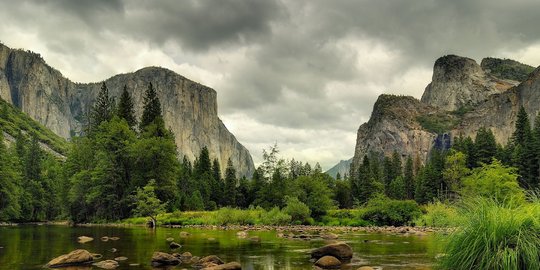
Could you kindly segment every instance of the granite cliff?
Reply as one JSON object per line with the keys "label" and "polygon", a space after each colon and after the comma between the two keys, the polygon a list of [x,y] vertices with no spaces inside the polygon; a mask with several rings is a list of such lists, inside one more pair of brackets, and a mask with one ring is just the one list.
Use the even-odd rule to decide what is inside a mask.
{"label": "granite cliff", "polygon": [[[122,89],[125,84],[134,99],[136,116],[140,117],[142,113],[142,100],[144,92],[150,81],[154,85],[161,103],[166,126],[174,132],[180,158],[183,154],[193,161],[204,146],[208,148],[212,159],[217,158],[222,166],[223,172],[230,157],[240,176],[251,176],[254,170],[254,165],[249,151],[236,140],[219,118],[217,113],[217,95],[215,90],[192,81],[167,69],[158,67],[147,67],[131,73],[117,75],[105,80],[111,95],[116,97],[120,95]],[[102,83],[75,83],[66,78],[58,71],[46,64],[40,55],[27,51],[10,49],[0,43],[0,97],[20,109],[34,119],[62,137],[69,138],[79,133],[84,116],[89,111]]]}
{"label": "granite cliff", "polygon": [[461,135],[474,137],[481,126],[492,130],[498,143],[505,144],[512,135],[518,110],[523,105],[532,120],[540,110],[540,68],[536,69],[512,60],[489,58],[484,59],[480,65],[471,59],[453,55],[440,57],[434,64],[432,81],[426,88],[421,100],[406,96],[381,95],[375,104],[370,120],[359,127],[352,167],[358,166],[364,156],[373,153],[389,155],[396,151],[404,158],[410,156],[423,162],[427,160],[429,153],[433,147],[448,148],[455,137]]}

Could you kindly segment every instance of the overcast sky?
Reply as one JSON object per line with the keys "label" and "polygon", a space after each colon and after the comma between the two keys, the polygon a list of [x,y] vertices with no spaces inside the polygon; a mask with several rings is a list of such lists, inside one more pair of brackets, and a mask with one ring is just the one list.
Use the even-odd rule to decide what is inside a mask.
{"label": "overcast sky", "polygon": [[419,97],[430,80],[433,63],[440,56],[447,54],[467,56],[479,61],[486,56],[510,58],[535,66],[540,65],[540,1],[534,0],[454,0],[363,0],[302,0],[298,1],[274,0],[189,0],[147,1],[91,0],[10,1],[0,0],[0,41],[11,47],[28,49],[40,53],[48,63],[76,82],[100,81],[119,73],[126,73],[151,65],[166,67],[193,80],[214,88],[218,92],[219,113],[226,126],[251,153],[256,163],[261,161],[261,150],[277,142],[282,156],[312,163],[319,162],[326,170],[339,161],[353,157],[357,128],[368,119],[377,96],[382,93],[397,93]]}

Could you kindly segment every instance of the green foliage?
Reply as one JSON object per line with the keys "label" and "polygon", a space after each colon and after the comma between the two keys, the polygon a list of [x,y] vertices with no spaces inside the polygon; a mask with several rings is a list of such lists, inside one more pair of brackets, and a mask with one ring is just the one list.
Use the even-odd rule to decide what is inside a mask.
{"label": "green foliage", "polygon": [[204,205],[202,197],[199,191],[197,190],[195,191],[194,191],[188,199],[185,204],[187,210],[192,210],[199,211],[204,210]]}
{"label": "green foliage", "polygon": [[288,214],[293,222],[305,223],[310,217],[311,211],[309,207],[300,201],[295,197],[286,197],[286,206],[283,210],[284,213]]}
{"label": "green foliage", "polygon": [[216,225],[255,225],[257,218],[257,212],[255,211],[235,209],[235,208],[224,207],[215,212],[214,219]]}
{"label": "green foliage", "polygon": [[15,170],[16,166],[13,163],[13,155],[9,153],[4,143],[3,131],[0,128],[0,221],[7,221],[19,219],[21,213],[21,209],[19,199],[21,188],[18,184],[21,178],[20,171]]}
{"label": "green foliage", "polygon": [[423,206],[424,214],[420,217],[415,220],[414,223],[417,226],[442,227],[458,227],[464,224],[465,221],[463,217],[459,212],[458,208],[454,206],[442,203],[440,201],[436,201]]}
{"label": "green foliage", "polygon": [[361,218],[367,221],[369,221],[379,226],[401,226],[409,224],[415,219],[419,217],[422,214],[420,209],[416,202],[409,200],[401,201],[403,200],[396,200],[390,199],[384,196],[377,196],[369,201],[366,206],[365,212],[362,214]]}
{"label": "green foliage", "polygon": [[164,213],[166,203],[162,203],[157,197],[155,192],[156,188],[156,183],[152,178],[142,189],[138,188],[135,195],[135,199],[133,213],[137,216],[144,217],[146,216],[151,218],[155,226],[158,214]]}
{"label": "green foliage", "polygon": [[313,217],[317,218],[324,215],[329,209],[333,208],[334,204],[330,196],[332,193],[329,187],[329,183],[335,181],[328,174],[318,173],[310,176],[301,176],[297,178],[294,184],[294,192],[291,192],[291,195],[295,196],[308,207]]}
{"label": "green foliage", "polygon": [[515,269],[540,269],[540,229],[538,217],[540,210],[540,204],[523,204],[514,208],[491,199],[478,198],[469,203],[464,214],[466,221],[458,230],[450,235],[446,249],[446,256],[442,258],[440,265],[442,269],[494,269],[498,270]]}
{"label": "green foliage", "polygon": [[463,188],[462,192],[463,196],[468,197],[480,196],[493,199],[498,202],[517,203],[523,202],[525,198],[524,190],[520,188],[517,179],[516,169],[502,165],[500,161],[494,159],[491,164],[485,164],[481,167],[473,170],[470,176],[463,178]]}
{"label": "green foliage", "polygon": [[467,159],[466,155],[461,152],[451,150],[449,154],[446,156],[444,170],[442,174],[443,175],[443,179],[451,193],[456,193],[461,190],[462,184],[462,178],[468,175],[470,171],[467,167]]}
{"label": "green foliage", "polygon": [[459,118],[454,115],[445,113],[435,113],[431,114],[418,116],[416,120],[418,121],[422,128],[430,132],[440,134],[445,133],[453,129],[460,122]]}
{"label": "green foliage", "polygon": [[260,219],[261,224],[268,225],[285,225],[290,224],[291,220],[291,216],[286,213],[282,211],[277,207],[273,207],[270,211],[265,211],[261,214]]}

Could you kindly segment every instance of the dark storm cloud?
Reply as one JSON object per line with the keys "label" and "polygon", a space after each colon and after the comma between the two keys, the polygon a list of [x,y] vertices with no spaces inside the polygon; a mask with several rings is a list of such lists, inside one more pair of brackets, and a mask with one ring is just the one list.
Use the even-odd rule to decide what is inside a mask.
{"label": "dark storm cloud", "polygon": [[162,44],[168,41],[175,41],[181,43],[184,48],[196,51],[204,51],[217,45],[236,45],[243,43],[248,43],[265,37],[271,33],[270,21],[280,18],[281,14],[281,6],[278,2],[270,0],[243,1],[239,0],[222,0],[218,1],[202,0],[180,1],[170,0],[168,1],[142,1],[128,2],[128,9],[133,11],[128,14],[130,23],[125,28],[126,32],[131,33],[142,39]]}
{"label": "dark storm cloud", "polygon": [[[353,144],[355,131],[362,122],[367,120],[378,95],[382,93],[410,94],[419,97],[429,80],[434,61],[444,54],[457,54],[479,60],[487,56],[502,57],[540,45],[540,35],[538,31],[540,0],[505,0],[398,0],[384,1],[362,0],[256,0],[250,1],[232,0],[94,1],[53,0],[1,1],[0,39],[9,44],[13,38],[38,42],[38,49],[44,48],[60,59],[65,74],[89,74],[81,77],[99,81],[120,71],[125,72],[141,68],[140,64],[159,64],[183,72],[192,70],[194,74],[202,74],[199,81],[214,86],[218,92],[220,115],[232,121],[226,125],[234,126],[235,135],[243,142],[248,142],[252,152],[279,139],[292,149],[305,148],[304,157],[327,151],[323,165],[334,159],[348,159],[355,145],[342,146],[344,133],[348,143]],[[532,65],[540,65],[526,57],[520,60]],[[37,45],[20,42],[20,47]],[[323,151],[308,151],[324,147]]]}

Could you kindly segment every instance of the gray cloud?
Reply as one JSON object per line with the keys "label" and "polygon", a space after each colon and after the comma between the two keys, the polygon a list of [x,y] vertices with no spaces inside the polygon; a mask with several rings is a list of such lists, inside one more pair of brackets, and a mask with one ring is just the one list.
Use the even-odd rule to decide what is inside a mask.
{"label": "gray cloud", "polygon": [[402,93],[419,97],[430,79],[432,66],[437,57],[450,53],[471,57],[478,60],[486,56],[513,57],[532,65],[540,65],[540,36],[537,30],[540,2],[533,0],[504,1],[500,0],[430,0],[371,1],[367,0],[305,0],[301,1],[267,0],[242,1],[238,0],[134,1],[33,0],[19,1],[0,0],[1,6],[0,39],[9,45],[31,49],[42,54],[44,58],[68,77],[84,81],[97,81],[121,72],[133,71],[145,65],[162,65],[217,89],[220,112],[226,123],[239,139],[247,145],[257,161],[260,149],[277,141],[286,155],[314,162],[319,161],[326,167],[353,154],[355,132],[359,125],[368,119],[377,96],[382,93]]}

